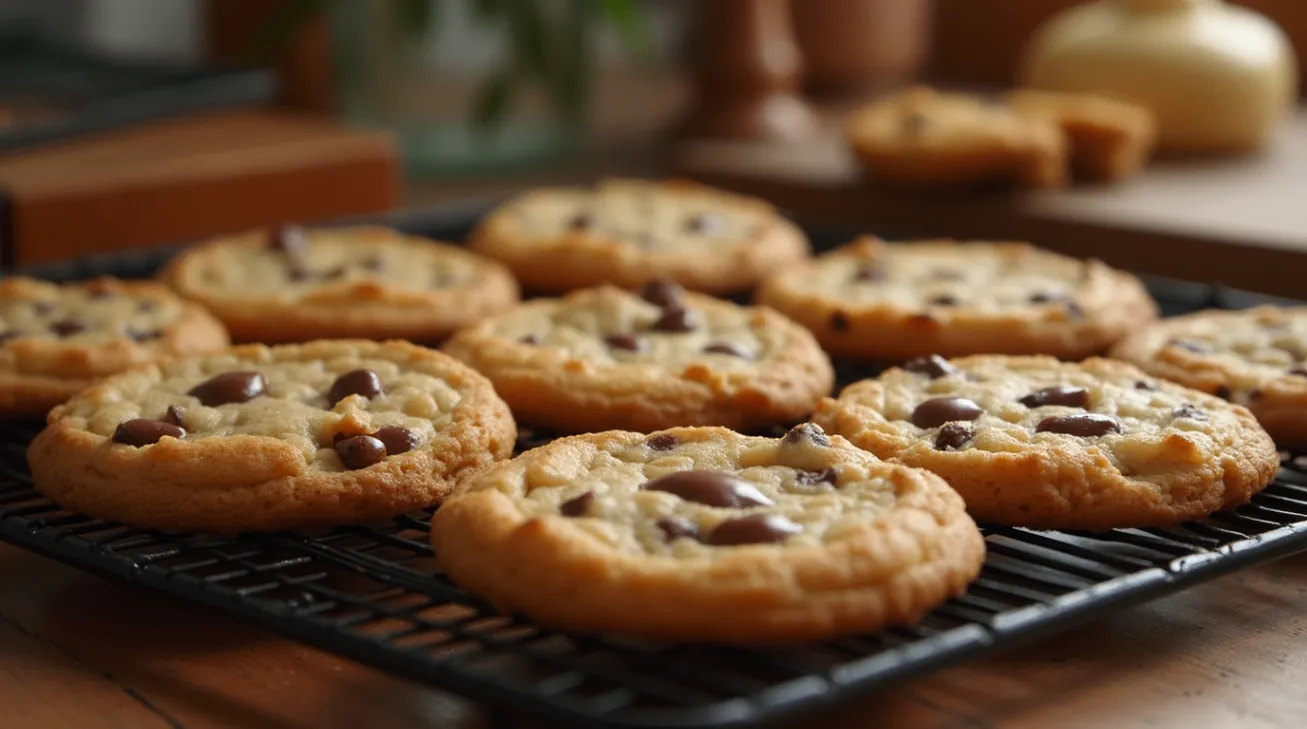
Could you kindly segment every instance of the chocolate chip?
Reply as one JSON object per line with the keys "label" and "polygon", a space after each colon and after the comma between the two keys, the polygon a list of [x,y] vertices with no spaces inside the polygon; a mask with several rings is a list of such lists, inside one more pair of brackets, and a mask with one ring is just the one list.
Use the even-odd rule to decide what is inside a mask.
{"label": "chocolate chip", "polygon": [[864,283],[879,282],[886,279],[886,273],[882,267],[874,263],[864,263],[855,270],[852,281]]}
{"label": "chocolate chip", "polygon": [[150,299],[139,301],[138,308],[139,313],[150,313],[154,311],[158,308],[158,303],[157,301]]}
{"label": "chocolate chip", "polygon": [[1144,391],[1155,391],[1157,387],[1156,383],[1143,380],[1137,380],[1134,384],[1134,389]]}
{"label": "chocolate chip", "polygon": [[156,443],[165,436],[180,439],[185,437],[186,431],[182,428],[174,424],[148,419],[138,418],[126,421],[118,425],[112,437],[113,442],[139,447]]}
{"label": "chocolate chip", "polygon": [[921,428],[933,428],[948,422],[975,420],[983,413],[983,409],[976,403],[970,399],[959,397],[941,397],[924,401],[915,408],[912,415],[913,424]]}
{"label": "chocolate chip", "polygon": [[1198,406],[1190,404],[1185,404],[1175,408],[1172,413],[1172,418],[1185,418],[1202,421],[1205,421],[1209,419],[1207,412]]}
{"label": "chocolate chip", "polygon": [[615,334],[604,337],[604,341],[610,348],[634,352],[638,352],[642,351],[646,348],[647,344],[645,340],[633,334]]}
{"label": "chocolate chip", "polygon": [[686,518],[677,516],[671,516],[659,519],[656,524],[663,534],[666,541],[671,542],[681,538],[688,538],[697,540],[699,536],[698,523]]}
{"label": "chocolate chip", "polygon": [[943,294],[931,298],[928,303],[937,306],[947,306],[949,307],[958,305],[960,301],[956,296],[949,294]]}
{"label": "chocolate chip", "polygon": [[664,309],[663,315],[650,326],[651,331],[674,333],[685,333],[695,330],[698,324],[694,315],[686,309],[677,308]]}
{"label": "chocolate chip", "polygon": [[802,470],[796,471],[795,478],[796,483],[800,485],[809,486],[827,482],[833,486],[837,486],[838,475],[836,471],[833,467],[829,467],[822,471],[818,471]]}
{"label": "chocolate chip", "polygon": [[1084,388],[1067,385],[1058,385],[1041,389],[1021,397],[1017,402],[1029,408],[1036,408],[1051,405],[1084,408],[1088,407],[1089,399],[1089,392]]}
{"label": "chocolate chip", "polygon": [[94,300],[108,300],[116,297],[116,292],[106,288],[97,288],[89,291],[89,299]]}
{"label": "chocolate chip", "polygon": [[1172,340],[1169,345],[1195,353],[1200,354],[1208,354],[1213,351],[1212,347],[1206,343],[1189,340]]}
{"label": "chocolate chip", "polygon": [[1259,388],[1255,388],[1248,392],[1248,398],[1250,402],[1260,401],[1264,396],[1263,390]]}
{"label": "chocolate chip", "polygon": [[347,267],[340,265],[324,271],[319,274],[320,277],[324,279],[336,279],[344,277],[347,272]]}
{"label": "chocolate chip", "polygon": [[312,273],[305,268],[297,264],[292,264],[287,270],[287,276],[290,281],[302,281],[312,279]]}
{"label": "chocolate chip", "polygon": [[7,331],[0,334],[0,344],[6,343],[11,340],[19,338],[21,336],[18,332]]}
{"label": "chocolate chip", "polygon": [[916,358],[904,364],[903,369],[910,372],[927,375],[934,379],[954,374],[960,371],[946,359],[938,355],[932,355]]}
{"label": "chocolate chip", "polygon": [[328,407],[333,407],[340,401],[351,395],[359,395],[369,399],[384,394],[384,388],[376,372],[366,369],[356,369],[345,373],[336,378],[327,395]]}
{"label": "chocolate chip", "polygon": [[809,422],[805,422],[791,428],[782,439],[782,445],[796,445],[802,443],[809,442],[822,447],[828,447],[832,444],[830,438],[819,425]]}
{"label": "chocolate chip", "polygon": [[582,516],[587,512],[590,506],[595,500],[595,495],[593,491],[588,491],[578,496],[563,502],[560,506],[560,513],[565,516],[572,517]]}
{"label": "chocolate chip", "polygon": [[646,442],[651,449],[657,451],[667,451],[676,447],[679,443],[678,439],[672,435],[663,433],[650,436]]}
{"label": "chocolate chip", "polygon": [[1029,302],[1033,304],[1045,304],[1057,302],[1062,302],[1067,300],[1066,295],[1061,293],[1038,292],[1029,296]]}
{"label": "chocolate chip", "polygon": [[162,420],[164,422],[179,426],[183,426],[184,409],[177,405],[169,405],[166,410]]}
{"label": "chocolate chip", "polygon": [[841,311],[837,311],[831,314],[829,322],[830,328],[836,331],[848,331],[851,326],[851,322],[847,314]]}
{"label": "chocolate chip", "polygon": [[1307,377],[1307,368],[1301,367],[1296,367],[1288,370],[1287,374],[1292,375]]}
{"label": "chocolate chip", "polygon": [[133,327],[128,327],[124,335],[137,342],[145,342],[160,338],[162,335],[162,331],[157,329],[151,330],[139,330]]}
{"label": "chocolate chip", "polygon": [[61,337],[66,337],[84,331],[88,326],[84,319],[76,317],[67,317],[49,325],[50,330],[55,334]]}
{"label": "chocolate chip", "polygon": [[689,501],[715,507],[732,508],[742,508],[754,506],[767,506],[773,503],[752,484],[736,476],[722,472],[702,470],[675,472],[647,482],[641,487],[646,490],[667,492]]}
{"label": "chocolate chip", "polygon": [[270,231],[268,238],[268,246],[273,250],[293,255],[300,255],[306,252],[309,245],[308,236],[302,227],[291,225],[282,225]]}
{"label": "chocolate chip", "polygon": [[1213,393],[1215,396],[1227,401],[1231,399],[1232,393],[1231,389],[1226,385],[1220,385]]}
{"label": "chocolate chip", "polygon": [[595,222],[594,218],[591,214],[584,212],[580,212],[573,215],[567,222],[567,227],[572,230],[587,230],[593,227]]}
{"label": "chocolate chip", "polygon": [[972,438],[975,433],[971,422],[950,422],[945,424],[939,429],[935,441],[935,449],[943,451],[961,450]]}
{"label": "chocolate chip", "polygon": [[1036,428],[1036,432],[1044,432],[1065,434],[1080,437],[1093,437],[1122,432],[1121,422],[1112,416],[1096,413],[1077,413],[1066,415],[1054,416],[1043,419]]}
{"label": "chocolate chip", "polygon": [[719,354],[736,357],[741,359],[752,360],[754,357],[752,353],[739,344],[731,342],[712,342],[704,347],[703,352],[711,354]]}
{"label": "chocolate chip", "polygon": [[785,517],[773,514],[753,514],[746,516],[727,520],[717,525],[704,541],[708,544],[722,546],[780,542],[802,531],[802,526]]}
{"label": "chocolate chip", "polygon": [[376,464],[385,459],[387,455],[386,448],[382,441],[375,437],[364,435],[359,435],[346,438],[334,444],[334,448],[346,468],[352,470],[362,469]]}
{"label": "chocolate chip", "polygon": [[211,407],[232,403],[243,403],[267,394],[268,382],[261,373],[249,371],[233,371],[217,375],[191,389],[188,394],[200,400],[201,404]]}
{"label": "chocolate chip", "polygon": [[31,306],[33,313],[39,316],[47,315],[53,311],[54,307],[51,302],[43,301],[36,301],[31,304]]}
{"label": "chocolate chip", "polygon": [[681,285],[672,280],[664,278],[658,278],[646,282],[641,291],[641,297],[646,301],[663,308],[681,307],[685,292]]}
{"label": "chocolate chip", "polygon": [[376,272],[383,271],[386,267],[384,258],[379,254],[374,254],[362,260],[360,266],[365,270]]}
{"label": "chocolate chip", "polygon": [[719,235],[723,232],[725,227],[723,218],[720,215],[711,213],[699,213],[689,218],[686,222],[686,230],[691,233],[708,236],[715,235]]}
{"label": "chocolate chip", "polygon": [[1078,303],[1072,300],[1068,300],[1064,302],[1064,309],[1070,319],[1080,319],[1084,318],[1084,311]]}
{"label": "chocolate chip", "polygon": [[540,345],[541,339],[537,334],[525,334],[517,340],[519,343],[534,346]]}
{"label": "chocolate chip", "polygon": [[418,446],[420,441],[419,436],[413,431],[399,426],[389,426],[377,429],[371,436],[382,442],[388,455],[398,455],[412,450]]}

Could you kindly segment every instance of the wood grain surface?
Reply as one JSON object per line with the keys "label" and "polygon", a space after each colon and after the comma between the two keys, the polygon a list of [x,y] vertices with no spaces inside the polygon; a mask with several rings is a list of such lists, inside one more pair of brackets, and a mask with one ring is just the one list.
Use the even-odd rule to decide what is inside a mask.
{"label": "wood grain surface", "polygon": [[[450,694],[418,685],[262,632],[210,611],[111,583],[12,547],[0,545],[0,700],[0,725],[10,729],[151,729],[158,728],[321,729],[525,729],[544,726],[527,718],[502,716]],[[992,657],[949,668],[865,697],[841,708],[781,725],[785,729],[1081,729],[1155,727],[1163,729],[1300,727],[1307,712],[1307,694],[1298,687],[1307,671],[1307,554],[1221,578],[1168,598],[1105,616],[1083,627]]]}

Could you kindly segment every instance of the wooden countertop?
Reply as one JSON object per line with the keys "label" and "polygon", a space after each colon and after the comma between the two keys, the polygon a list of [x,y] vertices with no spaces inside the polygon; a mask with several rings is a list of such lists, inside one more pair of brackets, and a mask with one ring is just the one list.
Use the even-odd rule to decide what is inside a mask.
{"label": "wooden countertop", "polygon": [[751,142],[696,141],[679,144],[673,160],[678,173],[766,198],[800,216],[851,223],[871,229],[920,236],[1024,240],[1079,256],[1097,256],[1112,264],[1150,273],[1224,284],[1274,294],[1307,299],[1302,285],[1307,274],[1307,108],[1285,122],[1273,146],[1259,156],[1223,159],[1157,161],[1134,180],[1112,187],[1081,186],[1052,192],[916,192],[879,188],[867,184],[839,132],[844,109],[824,109],[825,131],[813,140],[788,146]]}
{"label": "wooden countertop", "polygon": [[[0,723],[8,729],[214,729],[359,729],[525,729],[542,725],[493,713],[453,695],[421,686],[256,630],[209,610],[120,586],[13,547],[0,545],[0,571],[6,582],[0,596]],[[1146,605],[1113,613],[1077,630],[994,657],[950,668],[866,697],[840,710],[790,723],[782,729],[1048,729],[1155,727],[1161,729],[1299,727],[1307,713],[1307,696],[1298,685],[1307,668],[1307,554],[1238,573]]]}

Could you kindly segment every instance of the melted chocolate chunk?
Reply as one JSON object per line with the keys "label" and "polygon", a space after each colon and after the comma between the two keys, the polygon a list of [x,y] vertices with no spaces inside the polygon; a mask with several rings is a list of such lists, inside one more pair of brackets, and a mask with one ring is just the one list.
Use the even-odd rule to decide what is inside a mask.
{"label": "melted chocolate chunk", "polygon": [[1137,380],[1134,384],[1134,389],[1144,391],[1154,391],[1158,389],[1156,383],[1143,380]]}
{"label": "melted chocolate chunk", "polygon": [[657,451],[667,451],[676,447],[679,443],[678,439],[672,435],[663,433],[650,436],[646,442],[651,449]]}
{"label": "melted chocolate chunk", "polygon": [[335,443],[334,448],[346,468],[352,470],[362,469],[376,464],[384,460],[387,455],[386,446],[377,438],[366,435],[359,435],[342,439]]}
{"label": "melted chocolate chunk", "polygon": [[150,313],[154,311],[158,308],[158,302],[151,299],[147,299],[141,301],[138,305],[138,311],[141,313]]}
{"label": "melted chocolate chunk", "polygon": [[1232,395],[1232,390],[1226,385],[1220,385],[1213,393],[1215,396],[1227,401],[1231,399]]}
{"label": "melted chocolate chunk", "polygon": [[960,450],[971,440],[974,434],[973,424],[965,421],[945,423],[938,431],[934,445],[937,450],[946,451]]}
{"label": "melted chocolate chunk", "polygon": [[43,301],[36,301],[31,304],[31,306],[33,313],[39,316],[43,316],[47,315],[53,311],[54,307],[51,302]]}
{"label": "melted chocolate chunk", "polygon": [[333,268],[325,270],[319,274],[320,277],[328,280],[342,278],[347,274],[347,269],[344,265],[340,265]]}
{"label": "melted chocolate chunk", "polygon": [[821,447],[828,447],[832,444],[830,438],[820,426],[810,422],[805,422],[791,428],[782,439],[782,445],[795,445],[806,442],[810,442]]}
{"label": "melted chocolate chunk", "polygon": [[754,514],[732,519],[719,523],[708,536],[705,542],[710,545],[723,546],[780,542],[802,531],[802,527],[786,517],[772,514]]}
{"label": "melted chocolate chunk", "polygon": [[1029,302],[1033,304],[1044,304],[1065,301],[1065,294],[1044,292],[1038,292],[1030,296]]}
{"label": "melted chocolate chunk", "polygon": [[798,470],[795,475],[795,482],[801,485],[808,486],[824,483],[827,483],[833,486],[837,486],[838,474],[833,467],[828,467],[827,469],[820,471]]}
{"label": "melted chocolate chunk", "polygon": [[697,523],[689,519],[678,516],[670,516],[659,519],[656,524],[663,534],[666,541],[671,542],[681,538],[699,539],[699,528]]}
{"label": "melted chocolate chunk", "polygon": [[1288,370],[1287,374],[1292,375],[1307,377],[1307,368],[1301,367],[1296,367]]}
{"label": "melted chocolate chunk", "polygon": [[932,355],[917,358],[904,363],[903,369],[910,372],[928,375],[932,380],[957,373],[959,370],[946,359],[938,355]]}
{"label": "melted chocolate chunk", "polygon": [[699,213],[688,218],[685,225],[688,232],[700,235],[709,236],[720,235],[725,229],[725,221],[720,215],[713,213]]}
{"label": "melted chocolate chunk", "polygon": [[351,395],[359,395],[369,399],[384,394],[384,388],[376,372],[366,369],[357,369],[345,373],[336,378],[327,395],[328,407],[333,407],[341,400]]}
{"label": "melted chocolate chunk", "polygon": [[712,342],[704,347],[703,352],[710,354],[719,354],[736,357],[741,359],[750,360],[754,359],[753,353],[746,349],[741,345],[731,342]]}
{"label": "melted chocolate chunk", "polygon": [[645,340],[633,334],[613,334],[604,338],[604,342],[611,348],[621,350],[635,352],[643,351],[647,346]]}
{"label": "melted chocolate chunk", "polygon": [[887,276],[884,268],[875,263],[863,263],[855,271],[853,275],[853,281],[863,283],[867,283],[880,282],[885,280]]}
{"label": "melted chocolate chunk", "polygon": [[1264,391],[1259,388],[1255,388],[1248,392],[1248,398],[1250,402],[1260,401],[1264,396]]}
{"label": "melted chocolate chunk", "polygon": [[641,297],[646,301],[665,309],[681,307],[683,302],[685,291],[681,285],[670,279],[660,278],[648,281],[641,290]]}
{"label": "melted chocolate chunk", "polygon": [[567,228],[578,231],[591,229],[595,223],[594,216],[586,212],[580,212],[573,215],[567,222]]}
{"label": "melted chocolate chunk", "polygon": [[1066,415],[1054,416],[1043,419],[1036,428],[1036,432],[1044,432],[1064,434],[1080,437],[1093,437],[1122,432],[1121,422],[1112,416],[1096,413],[1077,413]]}
{"label": "melted chocolate chunk", "polygon": [[287,278],[292,281],[302,281],[312,279],[312,273],[307,269],[297,264],[292,264],[286,271]]}
{"label": "melted chocolate chunk", "polygon": [[386,260],[379,254],[373,254],[363,259],[360,263],[361,268],[368,271],[377,272],[385,270],[386,266]]}
{"label": "melted chocolate chunk", "polygon": [[378,429],[371,436],[382,442],[388,455],[398,455],[412,450],[418,446],[420,441],[419,436],[413,431],[402,427],[390,426]]}
{"label": "melted chocolate chunk", "polygon": [[1176,347],[1198,354],[1211,354],[1213,350],[1211,346],[1205,343],[1189,340],[1172,340],[1168,345]]}
{"label": "melted chocolate chunk", "polygon": [[572,517],[583,516],[588,510],[591,504],[595,501],[596,497],[593,491],[588,491],[578,496],[563,502],[560,506],[560,513],[565,516]]}
{"label": "melted chocolate chunk", "polygon": [[1209,419],[1207,412],[1199,406],[1191,404],[1185,404],[1175,408],[1172,413],[1172,418],[1185,418],[1202,421],[1205,421]]}
{"label": "melted chocolate chunk", "polygon": [[246,371],[233,371],[217,375],[191,389],[188,394],[197,398],[204,406],[213,407],[231,403],[243,403],[267,394],[268,384],[266,378],[258,372]]}
{"label": "melted chocolate chunk", "polygon": [[831,329],[842,332],[850,330],[851,322],[847,314],[841,311],[836,311],[830,316],[829,325]]}
{"label": "melted chocolate chunk", "polygon": [[118,425],[112,437],[113,442],[139,447],[156,443],[164,437],[171,437],[180,439],[185,437],[186,431],[182,428],[171,423],[139,418],[126,421]]}
{"label": "melted chocolate chunk", "polygon": [[696,318],[690,311],[680,308],[670,308],[664,310],[663,315],[650,326],[651,331],[674,333],[685,333],[695,330],[698,325]]}
{"label": "melted chocolate chunk", "polygon": [[19,338],[21,336],[17,332],[7,331],[0,334],[0,344],[6,343],[11,340]]}
{"label": "melted chocolate chunk", "polygon": [[686,500],[714,507],[731,508],[742,508],[754,506],[767,506],[773,503],[752,484],[736,476],[722,472],[702,470],[693,470],[673,473],[647,482],[641,488],[648,490],[668,492]]}
{"label": "melted chocolate chunk", "polygon": [[308,236],[302,227],[291,225],[285,225],[276,228],[269,233],[268,245],[271,249],[293,255],[300,255],[306,252],[309,246]]}
{"label": "melted chocolate chunk", "polygon": [[983,413],[983,409],[976,403],[970,399],[959,397],[941,397],[924,401],[915,408],[912,415],[913,424],[921,428],[934,428],[948,422],[965,421],[971,421],[977,419]]}
{"label": "melted chocolate chunk", "polygon": [[177,405],[169,405],[166,410],[162,420],[164,422],[179,426],[183,426],[184,409]]}
{"label": "melted chocolate chunk", "polygon": [[68,317],[49,324],[49,329],[55,334],[61,337],[67,337],[81,332],[87,329],[88,325],[83,319],[76,317]]}
{"label": "melted chocolate chunk", "polygon": [[163,333],[159,330],[139,330],[133,327],[129,327],[124,334],[129,338],[137,342],[145,342],[160,338]]}
{"label": "melted chocolate chunk", "polygon": [[1067,385],[1058,385],[1041,389],[1021,397],[1018,402],[1031,409],[1051,405],[1084,408],[1088,408],[1089,394],[1085,388]]}
{"label": "melted chocolate chunk", "polygon": [[537,334],[527,334],[517,339],[518,343],[534,346],[540,345],[542,340]]}
{"label": "melted chocolate chunk", "polygon": [[956,306],[961,302],[956,296],[949,294],[943,294],[931,298],[928,303],[935,306],[944,306],[949,307]]}

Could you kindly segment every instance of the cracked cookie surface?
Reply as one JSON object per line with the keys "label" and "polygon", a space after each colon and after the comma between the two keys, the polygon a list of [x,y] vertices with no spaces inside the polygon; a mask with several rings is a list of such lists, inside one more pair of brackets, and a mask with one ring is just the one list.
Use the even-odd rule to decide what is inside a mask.
{"label": "cracked cookie surface", "polygon": [[214,355],[174,360],[111,377],[50,412],[47,428],[30,445],[29,460],[37,489],[67,508],[102,518],[167,529],[219,531],[264,530],[374,521],[435,504],[465,475],[511,453],[516,430],[507,408],[484,378],[442,353],[402,342],[381,343],[343,340],[274,347],[247,345]]}
{"label": "cracked cookie surface", "polygon": [[182,295],[204,305],[226,324],[236,341],[293,342],[324,338],[400,338],[422,342],[439,341],[456,329],[507,309],[518,300],[517,284],[504,266],[460,248],[380,227],[306,229],[288,226],[210,241],[184,251],[160,272],[159,277]]}
{"label": "cracked cookie surface", "polygon": [[881,457],[934,471],[960,492],[977,520],[1038,528],[1097,529],[1177,523],[1243,504],[1271,481],[1280,463],[1273,443],[1248,410],[1200,392],[1154,378],[1125,363],[1095,358],[1075,365],[1045,357],[976,356],[957,359],[923,358],[846,388],[837,398],[824,401],[813,421]]}
{"label": "cracked cookie surface", "polygon": [[198,306],[184,301],[160,284],[104,278],[62,285],[23,277],[9,277],[0,282],[0,414],[10,417],[44,416],[48,410],[105,376],[166,357],[216,351],[229,345],[227,333],[219,322]]}
{"label": "cracked cookie surface", "polygon": [[1156,318],[1157,307],[1138,279],[1094,260],[1081,261],[1020,243],[937,241],[887,243],[867,236],[769,279],[758,291],[757,302],[774,308],[810,329],[826,350],[840,357],[894,361],[935,353],[951,356],[982,353],[1043,354],[1075,359],[1101,352],[1132,330]]}
{"label": "cracked cookie surface", "polygon": [[1265,306],[1239,311],[1212,310],[1165,319],[1124,339],[1112,350],[1112,356],[1137,365],[1156,376],[1236,402],[1249,408],[1276,441],[1290,448],[1307,448],[1307,308],[1282,308]]}
{"label": "cracked cookie surface", "polygon": [[670,278],[693,290],[725,295],[753,288],[762,278],[810,255],[805,235],[765,202],[690,183],[615,179],[604,181],[592,188],[549,188],[531,191],[503,205],[488,216],[470,239],[473,250],[506,263],[529,292],[555,294],[601,284],[634,289],[655,278]]}
{"label": "cracked cookie surface", "polygon": [[886,463],[806,423],[779,439],[744,436],[722,428],[678,428],[647,435],[617,431],[564,438],[498,465],[469,480],[433,517],[432,538],[440,566],[457,582],[507,611],[520,610],[549,625],[584,632],[735,643],[809,640],[912,622],[947,597],[961,593],[984,561],[984,542],[956,494],[932,473]]}
{"label": "cracked cookie surface", "polygon": [[522,422],[567,433],[615,429],[647,431],[678,425],[720,425],[741,430],[755,430],[778,424],[786,425],[805,417],[833,387],[833,369],[808,331],[771,310],[746,307],[688,292],[669,281],[654,281],[639,294],[607,286],[579,291],[560,299],[529,300],[508,313],[458,333],[445,346],[445,351],[486,375]]}

